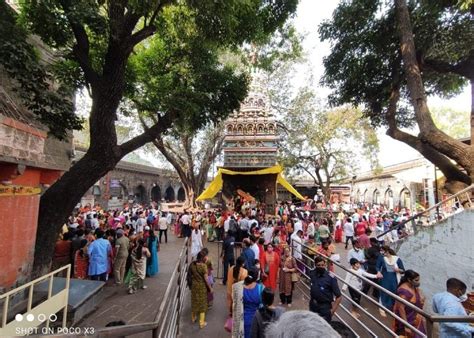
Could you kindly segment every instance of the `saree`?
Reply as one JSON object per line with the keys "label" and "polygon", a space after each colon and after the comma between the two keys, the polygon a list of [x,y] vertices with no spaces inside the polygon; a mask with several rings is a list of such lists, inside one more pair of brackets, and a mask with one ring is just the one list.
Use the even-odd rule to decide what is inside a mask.
{"label": "saree", "polygon": [[232,317],[233,321],[232,332],[232,338],[244,338],[244,322],[243,299],[243,281],[232,284]]}
{"label": "saree", "polygon": [[[409,323],[422,333],[426,333],[423,316],[422,316],[409,307],[402,304],[398,302],[395,302],[394,309],[395,314],[400,315],[400,309],[403,307],[405,311],[407,322]],[[411,303],[417,307],[423,310],[423,302],[420,294],[417,288],[414,293],[408,288],[401,286],[397,290],[397,295]],[[411,331],[407,333],[405,331],[405,326],[399,321],[395,319],[393,324],[395,333],[411,338],[418,338],[423,336]]]}

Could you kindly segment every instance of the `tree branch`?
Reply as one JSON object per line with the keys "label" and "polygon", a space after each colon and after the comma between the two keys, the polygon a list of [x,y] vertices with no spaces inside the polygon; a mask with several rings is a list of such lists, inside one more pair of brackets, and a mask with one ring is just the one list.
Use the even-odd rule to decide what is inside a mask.
{"label": "tree branch", "polygon": [[416,120],[420,131],[419,137],[423,142],[428,143],[434,148],[445,155],[453,159],[463,167],[467,169],[471,169],[471,156],[473,152],[468,145],[447,135],[436,127],[430,113],[427,103],[425,91],[418,62],[416,56],[416,51],[414,41],[413,32],[406,0],[395,0],[396,17],[397,27],[400,37],[400,45],[404,68],[411,101],[414,108]]}
{"label": "tree branch", "polygon": [[127,56],[132,52],[134,47],[142,41],[152,35],[156,32],[156,28],[154,22],[159,13],[164,7],[172,2],[171,0],[159,0],[156,2],[156,6],[148,22],[148,25],[146,25],[141,29],[135,33],[129,36],[124,40],[123,47]]}
{"label": "tree branch", "polygon": [[97,84],[99,79],[99,75],[93,68],[90,61],[90,45],[88,36],[84,26],[76,22],[73,19],[70,12],[70,7],[65,1],[61,1],[61,5],[73,32],[76,42],[72,49],[73,54],[83,71],[86,81],[93,86]]}
{"label": "tree branch", "polygon": [[158,122],[149,128],[147,127],[143,133],[135,137],[119,146],[119,148],[123,156],[141,147],[147,143],[151,142],[164,132],[169,128],[170,128],[174,119],[177,114],[174,112],[167,112],[162,116],[158,118]]}
{"label": "tree branch", "polygon": [[166,148],[161,137],[159,137],[152,141],[155,146],[163,155],[170,164],[174,167],[182,181],[186,180],[186,175],[184,171],[181,166],[176,159]]}
{"label": "tree branch", "polygon": [[469,185],[471,181],[470,177],[463,172],[445,156],[440,153],[428,144],[423,142],[417,137],[398,129],[395,115],[399,98],[399,88],[393,88],[391,93],[388,107],[386,113],[387,120],[389,127],[387,130],[386,134],[399,141],[403,142],[419,152],[442,171],[447,180],[453,181],[459,181]]}
{"label": "tree branch", "polygon": [[470,51],[468,58],[454,65],[444,61],[438,60],[428,59],[424,59],[421,61],[422,67],[440,73],[451,73],[459,75],[466,78],[470,80],[474,78],[474,49]]}

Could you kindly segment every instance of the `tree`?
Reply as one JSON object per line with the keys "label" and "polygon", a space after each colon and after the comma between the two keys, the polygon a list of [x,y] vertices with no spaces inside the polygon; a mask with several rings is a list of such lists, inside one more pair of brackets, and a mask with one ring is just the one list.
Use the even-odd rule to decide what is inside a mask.
{"label": "tree", "polygon": [[160,137],[154,140],[153,144],[156,148],[173,167],[176,171],[179,177],[186,194],[186,199],[183,207],[184,209],[197,207],[196,203],[196,199],[203,190],[207,179],[209,170],[214,160],[220,153],[222,149],[224,141],[224,129],[221,123],[217,125],[212,123],[207,126],[198,132],[184,132],[174,136],[168,136]]}
{"label": "tree", "polygon": [[[235,0],[225,1],[201,0],[176,1],[172,0],[126,1],[95,1],[91,0],[71,1],[56,0],[46,1],[22,1],[23,22],[46,43],[62,54],[64,62],[60,65],[64,74],[80,74],[78,78],[69,79],[74,83],[84,85],[91,92],[92,106],[89,119],[90,129],[90,147],[84,156],[41,196],[34,265],[34,275],[40,275],[48,270],[54,248],[55,239],[63,223],[87,189],[114,167],[123,156],[141,147],[163,133],[177,120],[200,120],[181,105],[174,106],[168,101],[165,110],[155,110],[156,123],[142,133],[121,144],[117,142],[115,123],[117,116],[117,109],[123,101],[125,92],[131,88],[139,88],[141,84],[133,82],[134,77],[129,61],[131,54],[145,52],[149,37],[156,35],[164,36],[173,33],[162,29],[165,21],[163,14],[167,8],[183,7],[189,9],[197,31],[203,42],[213,42],[223,47],[235,47],[246,41],[262,39],[282,25],[289,15],[295,11],[297,1],[268,1],[252,0],[244,2]],[[171,60],[166,66],[172,67],[180,61]],[[201,116],[203,121],[209,118],[204,112]],[[200,101],[188,103],[198,105]],[[186,100],[178,100],[182,105]],[[177,91],[171,96],[176,97]]]}
{"label": "tree", "polygon": [[73,129],[80,130],[82,119],[73,114],[72,96],[73,92],[72,88],[53,76],[54,69],[48,65],[46,61],[40,59],[38,48],[42,43],[33,39],[24,28],[17,23],[17,13],[3,0],[0,4],[0,60],[1,70],[7,74],[11,80],[11,84],[26,108],[33,114],[36,119],[48,127],[49,134],[59,139],[67,138],[67,130]]}
{"label": "tree", "polygon": [[322,190],[324,197],[328,200],[331,194],[331,185],[347,177],[358,168],[363,158],[367,159],[373,170],[377,165],[378,140],[374,130],[363,116],[361,111],[346,106],[333,109],[323,109],[318,103],[315,95],[309,88],[303,88],[291,103],[286,115],[282,119],[284,133],[281,138],[281,157],[280,161],[285,167],[298,173],[304,173],[310,176]]}
{"label": "tree", "polygon": [[[474,36],[469,12],[460,8],[456,1],[439,1],[433,0],[420,3],[411,3],[408,9],[404,1],[396,1],[394,6],[372,1],[360,0],[341,3],[333,14],[333,19],[320,25],[320,35],[322,39],[332,41],[332,53],[324,59],[325,71],[323,82],[334,90],[330,98],[332,104],[337,105],[348,103],[362,107],[374,126],[386,126],[388,135],[411,146],[438,167],[447,178],[446,188],[454,193],[467,184],[471,184],[474,177],[473,145],[469,146],[441,131],[434,123],[426,103],[426,95],[436,94],[446,96],[458,94],[467,82],[474,83]],[[418,135],[412,135],[401,128],[415,126],[419,129]],[[471,140],[473,136],[474,114],[474,109],[471,113]],[[413,19],[413,28],[409,18]]]}
{"label": "tree", "polygon": [[[301,39],[290,24],[286,24],[274,34],[265,39],[235,51],[223,51],[204,45],[195,33],[192,21],[188,20],[189,26],[183,25],[183,18],[181,17],[176,26],[168,29],[177,32],[172,36],[173,42],[163,43],[158,37],[154,37],[146,53],[139,58],[132,58],[139,67],[134,73],[139,75],[141,82],[145,84],[138,92],[134,91],[130,98],[139,113],[141,124],[146,129],[150,123],[156,123],[150,109],[161,107],[163,101],[168,100],[170,89],[157,91],[163,81],[168,81],[169,74],[164,74],[161,67],[156,67],[158,60],[168,60],[173,53],[183,54],[183,46],[189,46],[193,49],[185,52],[187,62],[182,61],[179,68],[179,78],[184,79],[194,87],[203,83],[210,84],[219,82],[231,85],[232,89],[226,92],[234,92],[240,101],[246,96],[247,91],[237,89],[246,85],[245,71],[251,66],[271,70],[283,62],[298,58],[301,53]],[[225,135],[222,122],[236,107],[231,105],[225,106],[222,99],[214,108],[210,107],[211,122],[203,126],[201,121],[189,121],[185,120],[175,123],[171,131],[166,135],[160,135],[153,142],[156,148],[173,167],[180,178],[186,197],[184,208],[197,207],[196,199],[204,189],[210,167],[222,150]],[[242,75],[234,79],[228,75],[233,73],[224,71],[234,69]],[[192,77],[189,70],[197,67],[201,69],[197,74],[202,76]],[[174,100],[183,99],[183,93],[179,91],[179,97],[173,98]],[[176,46],[176,51],[172,52],[171,46]],[[196,107],[202,112],[203,105]],[[148,60],[154,60],[152,65]],[[182,69],[187,69],[184,75]],[[163,51],[164,45],[168,47]],[[204,72],[203,67],[208,67]]]}
{"label": "tree", "polygon": [[461,138],[467,138],[470,134],[470,127],[469,120],[470,116],[469,111],[465,111],[457,110],[446,107],[436,107],[431,109],[430,110],[431,114],[436,125],[439,129],[444,131],[447,134],[452,137],[460,139]]}

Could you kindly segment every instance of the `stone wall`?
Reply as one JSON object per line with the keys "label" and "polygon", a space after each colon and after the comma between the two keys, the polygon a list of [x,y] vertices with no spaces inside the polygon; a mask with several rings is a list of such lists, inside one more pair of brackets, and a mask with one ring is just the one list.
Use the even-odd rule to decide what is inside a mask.
{"label": "stone wall", "polygon": [[82,200],[82,204],[91,203],[99,203],[102,207],[115,209],[130,201],[147,204],[152,201],[159,202],[164,199],[170,201],[184,201],[184,190],[181,185],[177,175],[165,174],[161,169],[128,163],[121,162],[115,169],[102,178],[92,187],[89,190]]}
{"label": "stone wall", "polygon": [[422,228],[414,235],[408,238],[400,244],[397,251],[399,256],[402,260],[406,269],[411,269],[421,274],[421,287],[427,299],[427,304],[424,309],[431,311],[431,301],[433,294],[445,290],[445,286],[446,280],[452,277],[458,278],[466,283],[469,291],[474,289],[474,210],[471,209],[455,215],[431,227]]}
{"label": "stone wall", "polygon": [[415,210],[415,203],[420,200],[421,184],[410,182],[406,182],[391,176],[383,178],[376,178],[369,180],[353,183],[352,188],[352,200],[357,203],[361,202],[383,204],[392,209],[398,206],[405,207]]}

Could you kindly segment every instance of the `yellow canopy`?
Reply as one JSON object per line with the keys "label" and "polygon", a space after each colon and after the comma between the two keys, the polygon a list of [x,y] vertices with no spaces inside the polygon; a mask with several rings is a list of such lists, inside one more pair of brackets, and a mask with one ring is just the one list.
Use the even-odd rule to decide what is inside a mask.
{"label": "yellow canopy", "polygon": [[279,165],[274,166],[260,170],[244,172],[234,171],[226,169],[220,168],[215,178],[210,184],[197,199],[197,201],[213,198],[222,188],[223,182],[222,174],[233,175],[257,175],[274,174],[278,174],[277,178],[277,182],[298,198],[302,200],[306,199],[293,187],[292,187],[290,183],[283,178],[282,174],[283,168]]}

